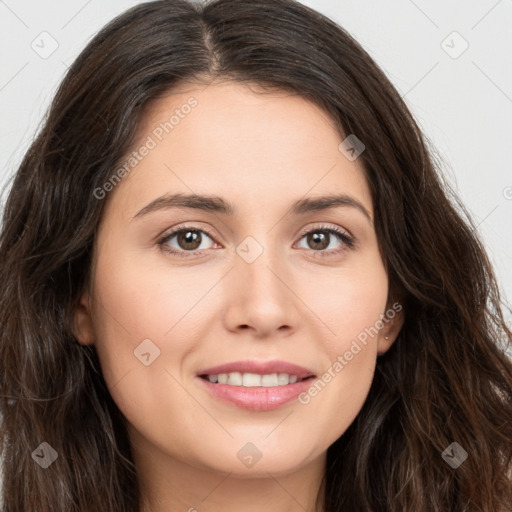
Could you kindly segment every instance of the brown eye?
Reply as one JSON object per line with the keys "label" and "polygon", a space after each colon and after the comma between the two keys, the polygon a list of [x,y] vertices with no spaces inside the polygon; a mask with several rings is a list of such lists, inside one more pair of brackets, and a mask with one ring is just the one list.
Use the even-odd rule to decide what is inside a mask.
{"label": "brown eye", "polygon": [[[348,249],[351,249],[355,247],[355,239],[345,231],[338,228],[323,226],[304,233],[301,238],[306,240],[306,249],[310,249],[313,251],[315,256],[327,256],[336,255]],[[331,250],[327,250],[333,239],[338,241],[338,246],[331,247]]]}
{"label": "brown eye", "polygon": [[193,254],[197,251],[203,252],[203,249],[207,249],[212,247],[204,247],[204,243],[209,239],[213,241],[212,237],[205,231],[201,229],[191,228],[180,228],[164,236],[158,243],[162,248],[166,252],[180,256],[188,256],[187,252]]}

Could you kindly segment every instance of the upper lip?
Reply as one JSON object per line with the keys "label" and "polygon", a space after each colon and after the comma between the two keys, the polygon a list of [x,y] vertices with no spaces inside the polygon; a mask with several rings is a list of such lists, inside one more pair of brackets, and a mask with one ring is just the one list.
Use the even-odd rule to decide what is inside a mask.
{"label": "upper lip", "polygon": [[291,363],[278,360],[264,362],[251,360],[244,361],[238,361],[224,364],[213,367],[207,368],[198,372],[198,376],[225,374],[234,372],[247,373],[253,373],[263,375],[277,373],[285,373],[289,375],[295,375],[299,378],[303,379],[316,375],[307,368]]}

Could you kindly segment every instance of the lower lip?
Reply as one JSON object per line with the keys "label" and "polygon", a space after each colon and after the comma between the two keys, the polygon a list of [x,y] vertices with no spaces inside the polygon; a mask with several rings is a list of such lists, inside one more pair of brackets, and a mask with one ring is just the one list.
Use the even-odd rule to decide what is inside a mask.
{"label": "lower lip", "polygon": [[198,378],[210,393],[219,398],[233,404],[238,407],[255,411],[266,411],[275,409],[289,402],[295,398],[302,392],[306,391],[311,385],[314,378],[309,378],[297,383],[279,386],[267,387],[247,387],[213,383],[206,379],[199,377]]}

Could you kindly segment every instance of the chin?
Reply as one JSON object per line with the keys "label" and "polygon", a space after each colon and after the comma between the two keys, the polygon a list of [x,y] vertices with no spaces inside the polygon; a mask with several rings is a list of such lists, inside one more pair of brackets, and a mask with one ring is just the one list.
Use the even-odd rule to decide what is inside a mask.
{"label": "chin", "polygon": [[287,449],[280,448],[276,449],[270,447],[266,448],[262,446],[258,447],[257,442],[253,443],[249,442],[237,443],[235,449],[228,449],[223,452],[216,452],[213,460],[203,461],[209,466],[211,470],[222,473],[228,473],[241,479],[248,479],[256,477],[267,478],[271,475],[275,477],[284,476],[295,472],[313,460],[307,453],[301,453],[299,447],[295,446],[291,446]]}

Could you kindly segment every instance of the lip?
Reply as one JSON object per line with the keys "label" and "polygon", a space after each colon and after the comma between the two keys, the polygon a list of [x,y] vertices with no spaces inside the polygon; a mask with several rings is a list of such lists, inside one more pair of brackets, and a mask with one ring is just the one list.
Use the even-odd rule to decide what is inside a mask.
{"label": "lip", "polygon": [[[269,411],[280,407],[294,399],[302,392],[309,388],[315,376],[314,372],[302,366],[280,360],[266,361],[244,360],[224,364],[204,369],[197,373],[197,379],[207,392],[223,401],[228,402],[238,407],[254,411]],[[205,376],[231,372],[252,373],[261,375],[277,373],[285,373],[305,380],[291,384],[268,387],[261,386],[251,387],[236,386],[227,384],[211,383]]]}
{"label": "lip", "polygon": [[302,381],[287,385],[267,387],[247,387],[230,385],[226,384],[212,383],[207,379],[197,376],[196,378],[200,383],[209,393],[223,401],[228,402],[238,407],[254,411],[268,411],[276,409],[286,404],[308,389],[314,380],[314,378],[308,378]]}
{"label": "lip", "polygon": [[[253,373],[263,375],[277,373],[286,373],[290,375],[294,375],[301,379],[305,379],[312,376],[315,376],[314,372],[304,367],[291,363],[279,360],[271,361],[267,361],[243,360],[224,364],[202,370],[197,373],[198,376],[211,375],[216,375],[224,373],[238,372],[243,373]],[[293,386],[293,383],[288,386]]]}

